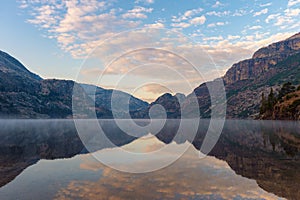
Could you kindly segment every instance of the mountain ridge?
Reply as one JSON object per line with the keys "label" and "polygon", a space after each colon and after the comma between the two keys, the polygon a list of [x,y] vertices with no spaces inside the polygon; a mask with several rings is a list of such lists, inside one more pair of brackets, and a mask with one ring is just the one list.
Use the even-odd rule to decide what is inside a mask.
{"label": "mountain ridge", "polygon": [[[296,85],[300,80],[300,32],[288,38],[271,44],[261,48],[256,51],[251,58],[237,62],[230,67],[222,78],[224,83],[227,99],[227,105],[226,118],[235,119],[255,119],[259,116],[260,98],[262,93],[267,93],[272,86],[276,90],[278,90],[283,82],[291,82]],[[194,89],[193,93],[189,94],[183,103],[183,111],[186,113],[185,116],[196,116],[192,113],[198,108],[202,118],[210,118],[212,105],[211,104],[209,91],[207,85],[216,81],[220,80],[220,77],[218,79],[201,84]],[[177,115],[173,114],[174,118],[178,118],[180,114],[178,111]],[[199,105],[188,103],[197,101]],[[176,108],[176,104],[172,107]]]}
{"label": "mountain ridge", "polygon": [[[49,79],[43,79],[39,76],[31,72],[19,61],[7,53],[0,51],[0,118],[72,118],[72,96],[74,85],[78,88],[79,94],[84,100],[82,106],[88,106],[95,105],[95,108],[89,107],[87,108],[90,112],[95,111],[98,118],[113,118],[112,112],[108,99],[111,95],[113,90],[107,90],[94,85],[95,90],[104,92],[107,95],[104,104],[102,98],[96,98],[94,102],[81,86],[81,84],[71,80]],[[122,118],[126,109],[124,105],[128,106],[126,99],[133,100],[128,102],[133,108],[140,107],[145,107],[149,105],[145,102],[138,99],[129,94],[120,91],[116,91],[120,98],[118,104],[122,110],[114,115],[119,118]],[[92,117],[87,114],[79,117],[87,118]]]}
{"label": "mountain ridge", "polygon": [[[121,100],[117,107],[117,113],[113,116],[119,118],[128,117],[125,112],[127,111],[129,102],[129,109],[130,115],[134,118],[149,118],[149,111],[153,105],[159,104],[163,106],[167,112],[167,118],[180,118],[183,113],[185,117],[199,117],[199,111],[202,118],[209,118],[211,113],[211,108],[215,105],[211,105],[209,91],[207,85],[220,80],[224,81],[227,99],[227,110],[226,117],[242,119],[255,118],[259,115],[260,97],[262,93],[267,93],[272,86],[276,92],[283,82],[290,82],[296,84],[300,82],[300,32],[284,40],[280,41],[261,48],[256,51],[251,58],[235,63],[228,70],[224,76],[209,82],[203,83],[194,89],[193,93],[186,96],[181,94],[177,94],[173,96],[170,94],[163,94],[150,104],[121,91],[107,90],[103,88],[86,84],[82,84],[66,80],[47,79],[43,79],[27,70],[20,62],[6,53],[0,51],[0,116],[6,114],[22,112],[27,119],[26,111],[30,117],[52,118],[51,109],[59,111],[65,109],[65,114],[58,115],[53,115],[59,118],[70,118],[72,113],[72,97],[70,91],[74,84],[78,84],[82,89],[83,97],[95,102],[96,108],[96,113],[99,118],[112,118],[111,105],[111,96],[113,92]],[[17,73],[16,69],[20,69],[25,75],[24,77]],[[53,94],[59,101],[51,100]],[[30,102],[35,102],[37,105],[31,105]],[[49,112],[41,112],[46,109]],[[10,65],[9,69],[6,65]],[[64,90],[63,94],[60,90]]]}

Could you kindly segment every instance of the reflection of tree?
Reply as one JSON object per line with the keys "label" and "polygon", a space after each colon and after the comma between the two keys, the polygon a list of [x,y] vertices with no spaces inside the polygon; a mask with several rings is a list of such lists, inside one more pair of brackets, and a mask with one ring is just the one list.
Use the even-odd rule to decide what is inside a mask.
{"label": "reflection of tree", "polygon": [[[216,145],[209,154],[218,158],[226,161],[233,170],[238,174],[248,178],[255,179],[261,188],[277,195],[291,199],[300,199],[300,193],[299,189],[300,183],[300,163],[299,156],[300,141],[299,137],[300,123],[273,121],[243,121],[235,120],[233,121],[227,121],[220,137]],[[206,134],[208,123],[206,122],[201,124],[193,144],[197,149],[201,149],[202,142]],[[187,134],[190,127],[185,127],[185,133]],[[162,139],[164,133],[161,133],[159,139]]]}
{"label": "reflection of tree", "polygon": [[[300,192],[299,188],[300,184],[300,148],[299,123],[291,122],[270,121],[266,122],[262,121],[242,121],[237,120],[226,122],[222,133],[216,145],[210,153],[210,155],[226,161],[229,165],[236,173],[248,178],[255,179],[261,188],[277,195],[291,199],[300,199]],[[33,164],[38,160],[42,158],[50,159],[71,157],[83,151],[83,146],[80,139],[73,124],[69,122],[43,122],[38,125],[34,124],[27,126],[20,124],[18,126],[14,124],[3,124],[2,128],[0,144],[0,171],[1,181],[0,185],[6,184],[19,174],[27,167]],[[158,139],[166,143],[174,141],[178,143],[182,143],[188,140],[198,149],[200,149],[206,133],[209,124],[209,120],[203,120],[200,124],[195,140],[191,140],[190,134],[193,127],[192,123],[180,128],[178,120],[169,120],[162,130],[156,135]],[[127,136],[119,129],[115,123],[108,121],[101,124],[111,141],[117,145],[127,144],[135,139]],[[107,144],[103,144],[103,148],[111,147]]]}
{"label": "reflection of tree", "polygon": [[296,130],[292,127],[296,125],[294,124],[296,123],[292,122],[290,124],[291,127],[285,125],[289,124],[286,122],[281,122],[277,121],[279,122],[269,122],[269,126],[262,126],[262,134],[264,139],[264,143],[265,147],[268,142],[272,145],[272,150],[274,151],[277,149],[275,148],[282,149],[288,157],[295,157],[299,151],[300,145],[300,140],[299,135],[294,131]]}
{"label": "reflection of tree", "polygon": [[[249,178],[256,180],[260,187],[277,195],[291,199],[300,199],[300,194],[299,190],[300,182],[300,169],[299,150],[300,146],[299,131],[299,123],[290,122],[270,121],[266,122],[262,121],[258,122],[253,121],[249,121],[244,123],[227,122],[225,129],[215,149],[211,154],[227,162],[236,173]],[[232,125],[236,128],[231,129]]]}
{"label": "reflection of tree", "polygon": [[272,150],[275,151],[277,145],[280,144],[280,138],[270,130],[263,128],[262,127],[262,132],[264,140],[264,144],[268,144],[266,143],[270,142],[268,143],[272,145]]}

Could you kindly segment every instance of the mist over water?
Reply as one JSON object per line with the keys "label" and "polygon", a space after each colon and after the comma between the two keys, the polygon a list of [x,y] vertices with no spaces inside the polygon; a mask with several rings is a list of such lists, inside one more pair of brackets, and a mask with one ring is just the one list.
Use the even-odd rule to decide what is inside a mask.
{"label": "mist over water", "polygon": [[[184,198],[218,198],[223,199],[242,198],[258,198],[277,199],[281,197],[291,199],[299,199],[300,171],[299,151],[300,147],[300,122],[227,120],[223,130],[215,146],[205,158],[201,150],[209,125],[210,120],[201,120],[195,134],[192,134],[195,121],[189,119],[180,126],[181,120],[167,120],[162,129],[155,134],[150,133],[157,127],[151,127],[136,137],[127,134],[119,128],[115,120],[101,120],[97,121],[104,134],[97,132],[99,127],[91,126],[96,121],[86,120],[85,135],[79,135],[77,131],[73,120],[0,120],[0,178],[0,199],[29,199],[41,197],[48,199],[56,198],[61,199],[69,197],[77,198],[83,195],[87,199],[95,198],[100,192],[104,195],[125,199],[134,194],[147,199],[172,199],[178,196]],[[134,169],[141,170],[150,166],[155,168],[159,164],[166,164],[163,168],[147,173],[136,174],[121,172]],[[156,192],[149,193],[140,187],[145,184]],[[135,122],[143,126],[148,125],[148,120],[139,120]],[[139,187],[140,192],[133,192],[131,186]],[[179,185],[182,190],[171,187],[171,183]],[[209,175],[210,184],[206,180],[205,174]],[[225,188],[234,188],[234,194]],[[250,188],[246,193],[241,186]],[[119,152],[127,152],[126,157]],[[159,152],[158,156],[153,156],[155,152]],[[119,123],[126,123],[126,119]],[[192,181],[197,178],[198,183]],[[181,149],[185,152],[182,156]],[[214,190],[210,188],[220,188]]]}

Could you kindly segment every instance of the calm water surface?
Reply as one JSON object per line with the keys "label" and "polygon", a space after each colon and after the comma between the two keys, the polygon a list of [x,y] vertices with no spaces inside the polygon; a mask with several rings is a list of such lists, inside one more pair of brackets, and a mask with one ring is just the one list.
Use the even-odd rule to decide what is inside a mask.
{"label": "calm water surface", "polygon": [[[114,121],[103,121],[99,122],[105,131],[107,136],[115,145],[98,141],[96,150],[90,153],[82,143],[71,120],[41,120],[37,121],[21,120],[1,120],[0,160],[0,199],[300,199],[300,162],[299,158],[300,142],[300,122],[246,121],[227,121],[219,140],[208,156],[200,159],[200,150],[208,125],[208,121],[201,122],[196,136],[192,141],[188,136],[191,131],[189,125],[178,131],[179,121],[169,120],[164,127],[158,134],[144,133],[138,138],[126,134],[118,128]],[[103,164],[96,159],[100,155],[105,157],[112,163],[121,167],[125,170],[134,167],[144,168],[166,160],[174,155],[173,153],[183,148],[188,150],[181,157],[169,166],[149,173],[135,174],[118,171]],[[140,154],[158,151],[163,148],[168,147],[168,151],[164,151],[158,156],[141,161],[137,161],[125,156],[120,159],[119,155],[119,147],[128,152],[135,154]],[[87,136],[95,132],[92,128],[86,128]],[[180,136],[175,138],[175,134]]]}

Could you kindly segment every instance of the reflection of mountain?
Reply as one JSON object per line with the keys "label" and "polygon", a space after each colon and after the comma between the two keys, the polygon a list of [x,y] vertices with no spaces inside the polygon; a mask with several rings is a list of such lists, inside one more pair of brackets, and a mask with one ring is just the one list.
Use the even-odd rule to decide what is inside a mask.
{"label": "reflection of mountain", "polygon": [[[0,122],[1,128],[0,137],[1,135],[0,146],[0,186],[3,186],[12,180],[26,168],[41,159],[48,159],[69,158],[81,153],[86,153],[87,151],[78,135],[74,125],[74,122],[70,120],[58,121],[55,120],[47,121],[48,120],[34,121],[5,120]],[[112,121],[102,126],[105,131],[109,133],[107,136],[113,144],[101,142],[97,144],[97,148],[100,149],[112,147],[115,145],[120,146],[131,142],[134,138],[127,135],[119,129],[117,127]],[[95,130],[92,128],[86,127],[86,137],[92,137]]]}
{"label": "reflection of mountain", "polygon": [[[300,143],[299,124],[274,122],[257,122],[229,121],[226,125],[223,134],[215,147],[209,155],[213,155],[220,159],[225,160],[236,173],[248,178],[255,179],[260,186],[262,188],[277,195],[291,199],[300,199],[300,194],[299,190],[300,182]],[[199,149],[199,140],[193,143]]]}
{"label": "reflection of mountain", "polygon": [[[272,124],[272,123],[260,126],[258,130],[254,128],[247,130],[241,128],[246,125],[242,123],[238,124],[235,123],[237,127],[236,131],[228,129],[228,132],[231,137],[222,137],[220,141],[222,148],[217,146],[211,153],[211,155],[215,155],[216,157],[226,161],[236,173],[248,178],[255,179],[260,186],[265,190],[289,199],[300,199],[300,194],[299,190],[300,182],[300,164],[299,155],[300,146],[299,144],[300,140],[299,129],[299,125],[291,125],[291,127],[287,124]],[[247,127],[248,128],[254,125],[250,122]],[[240,130],[244,130],[244,134],[240,134]]]}
{"label": "reflection of mountain", "polygon": [[[298,189],[300,185],[300,143],[299,124],[295,123],[281,122],[230,121],[227,121],[222,134],[218,142],[209,155],[225,160],[236,173],[248,178],[256,180],[260,187],[267,191],[286,198],[293,199],[300,199],[300,194]],[[1,185],[4,185],[12,180],[26,168],[41,159],[69,158],[77,154],[86,152],[76,132],[76,130],[72,121],[41,121],[37,122],[9,121],[1,121],[1,127],[5,127],[1,130],[0,153],[0,167]],[[192,141],[193,138],[189,136],[192,126],[189,122],[179,129],[179,124],[177,120],[169,120],[161,131],[155,136],[165,143],[169,143],[174,140],[178,143],[183,143],[187,140]],[[112,142],[118,146],[130,143],[136,138],[127,135],[121,131],[113,121],[102,121],[101,124],[107,136]],[[198,149],[200,149],[210,121],[206,121],[202,121],[196,137],[193,141],[193,145]],[[97,149],[112,147],[112,144],[106,143],[100,138],[96,142],[93,134],[97,131],[87,125],[85,138],[91,135],[90,141],[97,143]]]}

